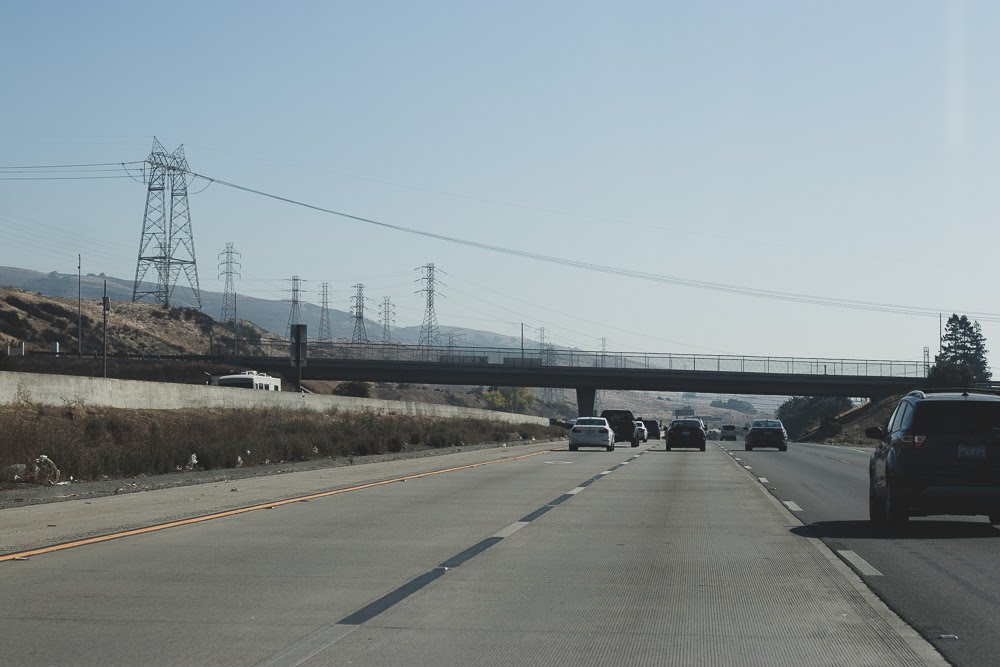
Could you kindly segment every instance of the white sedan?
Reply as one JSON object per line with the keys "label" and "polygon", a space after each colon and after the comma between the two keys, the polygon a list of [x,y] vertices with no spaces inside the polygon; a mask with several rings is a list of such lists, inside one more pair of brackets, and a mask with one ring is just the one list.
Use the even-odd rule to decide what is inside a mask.
{"label": "white sedan", "polygon": [[648,430],[643,422],[638,420],[634,422],[636,431],[638,434],[640,442],[648,442]]}
{"label": "white sedan", "polygon": [[581,447],[603,447],[608,451],[614,451],[614,433],[606,419],[601,417],[582,417],[577,419],[569,435],[569,447],[570,451],[576,451]]}

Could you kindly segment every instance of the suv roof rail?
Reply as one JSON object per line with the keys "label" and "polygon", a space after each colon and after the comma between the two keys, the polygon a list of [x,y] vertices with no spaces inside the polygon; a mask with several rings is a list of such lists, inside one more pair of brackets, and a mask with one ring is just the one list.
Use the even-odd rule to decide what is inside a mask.
{"label": "suv roof rail", "polygon": [[925,398],[925,392],[921,390],[912,390],[905,395],[910,396],[914,396],[920,398]]}
{"label": "suv roof rail", "polygon": [[922,391],[914,391],[907,395],[922,394],[921,398],[927,394],[950,393],[976,394],[995,395],[1000,394],[1000,387],[985,387],[963,386],[961,387],[938,387],[932,388]]}

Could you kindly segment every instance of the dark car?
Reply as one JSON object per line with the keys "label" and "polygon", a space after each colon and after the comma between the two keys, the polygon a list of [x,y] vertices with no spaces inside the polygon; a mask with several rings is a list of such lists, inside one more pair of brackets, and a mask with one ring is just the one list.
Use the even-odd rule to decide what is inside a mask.
{"label": "dark car", "polygon": [[787,445],[788,439],[786,430],[780,420],[754,420],[747,431],[745,437],[745,450],[750,451],[758,447],[775,447],[781,451],[787,451]]}
{"label": "dark car", "polygon": [[675,448],[698,448],[702,451],[706,451],[706,432],[704,423],[700,419],[693,418],[689,419],[676,419],[671,422],[666,435],[666,451]]}
{"label": "dark car", "polygon": [[642,421],[647,428],[648,438],[656,440],[662,437],[660,424],[657,420],[647,419],[643,419]]}
{"label": "dark car", "polygon": [[879,525],[899,525],[910,517],[937,514],[969,515],[988,514],[991,523],[1000,525],[1000,396],[985,393],[931,392],[914,391],[903,397],[898,403],[885,428],[874,426],[865,431],[866,436],[879,441],[870,461],[869,509],[872,522]]}
{"label": "dark car", "polygon": [[614,442],[630,442],[632,447],[638,447],[640,443],[640,436],[635,424],[635,418],[632,412],[628,410],[609,409],[601,412],[601,418],[606,418],[614,433]]}

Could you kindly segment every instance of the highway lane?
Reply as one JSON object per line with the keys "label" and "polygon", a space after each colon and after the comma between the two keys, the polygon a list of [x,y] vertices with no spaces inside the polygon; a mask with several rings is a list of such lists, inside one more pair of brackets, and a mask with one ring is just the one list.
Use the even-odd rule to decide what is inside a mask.
{"label": "highway lane", "polygon": [[869,595],[855,575],[814,542],[794,533],[795,520],[720,450],[664,452],[661,441],[635,449],[559,451],[331,495],[164,530],[0,563],[0,656],[19,665],[250,664],[624,664],[893,665],[936,664],[933,650]]}
{"label": "highway lane", "polygon": [[[868,585],[899,614],[931,641],[949,660],[959,665],[995,665],[1000,654],[1000,573],[1000,531],[989,525],[984,517],[935,517],[911,518],[907,528],[890,537],[875,531],[868,520],[868,463],[871,449],[792,443],[786,453],[768,449],[744,452],[741,443],[721,443],[746,465],[754,476],[768,480],[765,485],[777,498],[801,508],[796,514],[804,523],[806,534],[822,539],[834,551],[852,551],[864,559],[854,563]],[[878,574],[866,569],[868,563]]]}

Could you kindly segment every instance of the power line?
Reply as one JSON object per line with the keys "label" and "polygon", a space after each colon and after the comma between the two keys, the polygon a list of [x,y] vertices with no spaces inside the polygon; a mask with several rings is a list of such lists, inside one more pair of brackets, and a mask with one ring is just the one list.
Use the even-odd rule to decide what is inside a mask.
{"label": "power line", "polygon": [[390,230],[537,261],[595,272],[678,286],[767,299],[849,309],[919,316],[934,316],[943,311],[956,312],[961,311],[981,321],[1000,322],[1000,313],[972,312],[964,309],[934,308],[830,297],[748,287],[653,273],[603,265],[506,247],[437,233],[385,222],[315,205],[222,180],[209,177],[193,172],[188,172],[193,176],[237,190]]}

